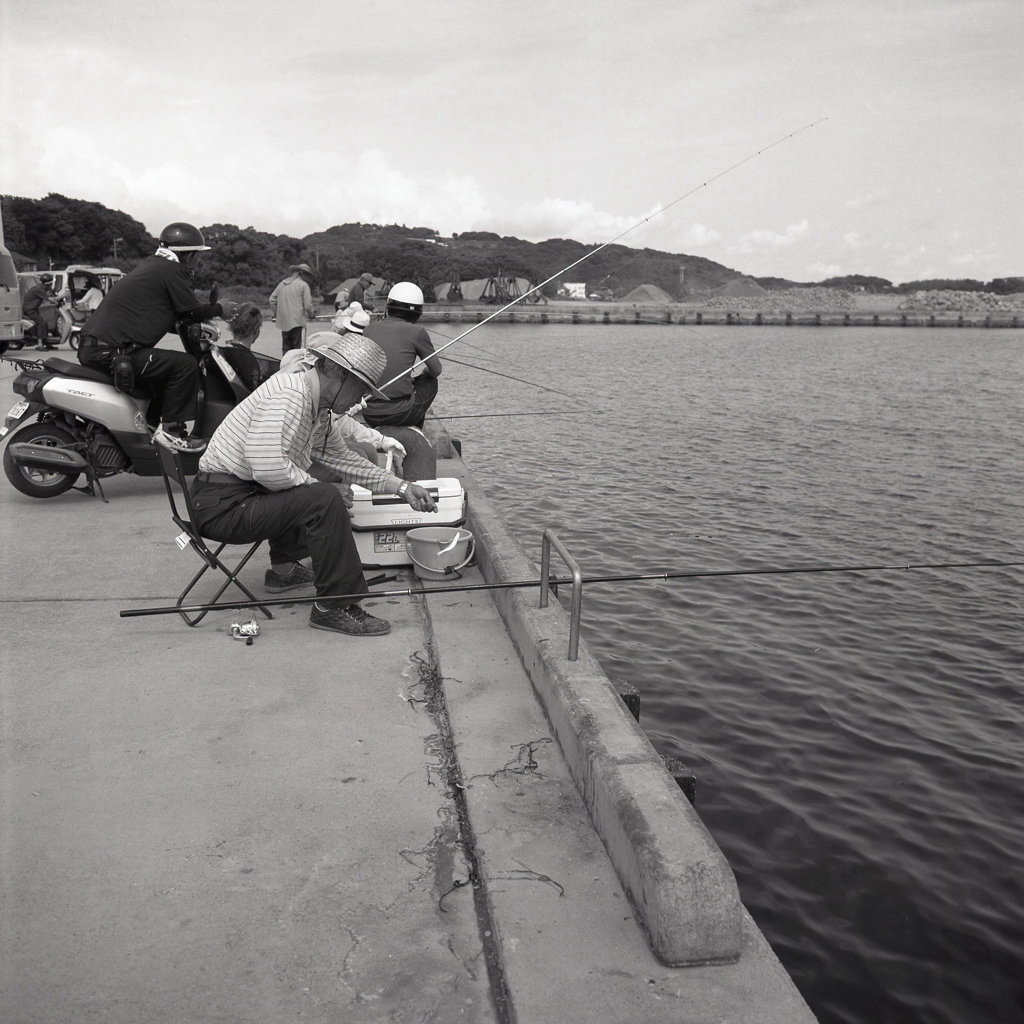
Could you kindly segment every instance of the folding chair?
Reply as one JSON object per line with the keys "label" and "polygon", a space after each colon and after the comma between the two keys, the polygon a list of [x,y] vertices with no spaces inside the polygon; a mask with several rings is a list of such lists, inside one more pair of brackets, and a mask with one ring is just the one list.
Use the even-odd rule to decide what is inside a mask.
{"label": "folding chair", "polygon": [[[216,604],[229,586],[233,584],[241,590],[251,602],[259,600],[236,578],[263,541],[255,542],[234,569],[229,568],[219,557],[227,543],[222,543],[214,550],[209,549],[197,526],[184,471],[179,453],[154,439],[154,443],[158,456],[160,469],[164,480],[173,521],[183,532],[177,540],[184,550],[184,539],[205,563],[182,592],[176,602],[179,613],[189,626],[195,626],[208,614],[204,610],[193,618],[180,609],[186,597],[207,571],[215,568],[221,570],[227,578],[215,595],[207,604]],[[172,478],[180,490],[187,517],[183,518],[179,513],[171,484]],[[269,620],[274,616],[266,607],[258,606]]]}

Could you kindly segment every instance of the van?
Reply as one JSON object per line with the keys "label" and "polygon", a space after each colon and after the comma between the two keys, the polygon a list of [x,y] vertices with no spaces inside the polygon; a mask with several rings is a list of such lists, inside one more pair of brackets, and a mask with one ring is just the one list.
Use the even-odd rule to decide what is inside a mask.
{"label": "van", "polygon": [[6,351],[12,341],[20,345],[23,340],[21,297],[18,278],[13,259],[8,249],[0,244],[0,354]]}

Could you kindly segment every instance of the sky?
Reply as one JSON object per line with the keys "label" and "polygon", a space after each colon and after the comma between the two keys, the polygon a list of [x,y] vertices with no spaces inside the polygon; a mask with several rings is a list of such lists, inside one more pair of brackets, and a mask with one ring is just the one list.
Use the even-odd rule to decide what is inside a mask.
{"label": "sky", "polygon": [[538,241],[554,237],[623,244],[702,256],[748,274],[814,281],[837,275],[868,274],[892,279],[1024,276],[1024,1],[1015,0],[583,0],[579,3],[381,0],[374,3],[199,0],[0,0],[0,193],[39,198],[52,191],[123,210],[156,234],[171,220],[231,224],[300,237],[345,222],[405,223],[450,233],[482,229]]}

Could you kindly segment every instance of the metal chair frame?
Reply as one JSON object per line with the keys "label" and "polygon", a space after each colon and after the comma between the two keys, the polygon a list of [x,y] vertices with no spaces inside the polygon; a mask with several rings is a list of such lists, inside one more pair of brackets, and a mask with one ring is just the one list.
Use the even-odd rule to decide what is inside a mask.
{"label": "metal chair frame", "polygon": [[[175,605],[187,625],[196,627],[210,609],[201,612],[193,618],[181,609],[184,600],[209,569],[218,569],[226,575],[226,580],[211,600],[205,603],[215,605],[227,589],[232,584],[242,591],[248,600],[255,603],[259,601],[237,577],[261,544],[262,540],[255,542],[233,569],[223,562],[220,556],[228,542],[221,543],[215,550],[211,550],[198,529],[180,456],[178,452],[154,440],[173,520],[187,538],[189,545],[203,561],[203,566],[178,597]],[[172,478],[180,489],[187,518],[180,515],[171,484]],[[273,615],[266,607],[259,605],[260,609],[268,619],[273,619]],[[230,602],[225,602],[224,607],[230,607]]]}

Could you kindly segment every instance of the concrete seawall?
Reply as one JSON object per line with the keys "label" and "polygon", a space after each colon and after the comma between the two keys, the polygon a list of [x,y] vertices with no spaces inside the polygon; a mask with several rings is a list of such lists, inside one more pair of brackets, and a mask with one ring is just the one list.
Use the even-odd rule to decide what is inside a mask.
{"label": "concrete seawall", "polygon": [[[569,618],[557,601],[538,608],[537,588],[492,590],[493,598],[521,660],[550,721],[573,778],[658,958],[673,967],[736,962],[742,950],[744,913],[734,877],[725,858],[595,658],[581,640],[578,661],[568,661]],[[484,579],[490,584],[538,578],[540,573],[511,534],[498,511],[471,479],[461,461],[459,471],[471,492],[468,526],[477,540],[477,558]],[[443,456],[454,456],[442,426],[434,423],[431,431]]]}
{"label": "concrete seawall", "polygon": [[[947,327],[1019,328],[1024,325],[1024,314],[1001,311],[990,313],[975,311],[958,313],[945,310],[932,313],[922,311],[750,310],[677,305],[671,306],[646,305],[638,306],[581,304],[577,303],[521,304],[499,314],[494,323],[641,325],[649,324],[760,326]],[[425,307],[421,322],[467,324],[481,322],[501,307],[433,304]]]}

